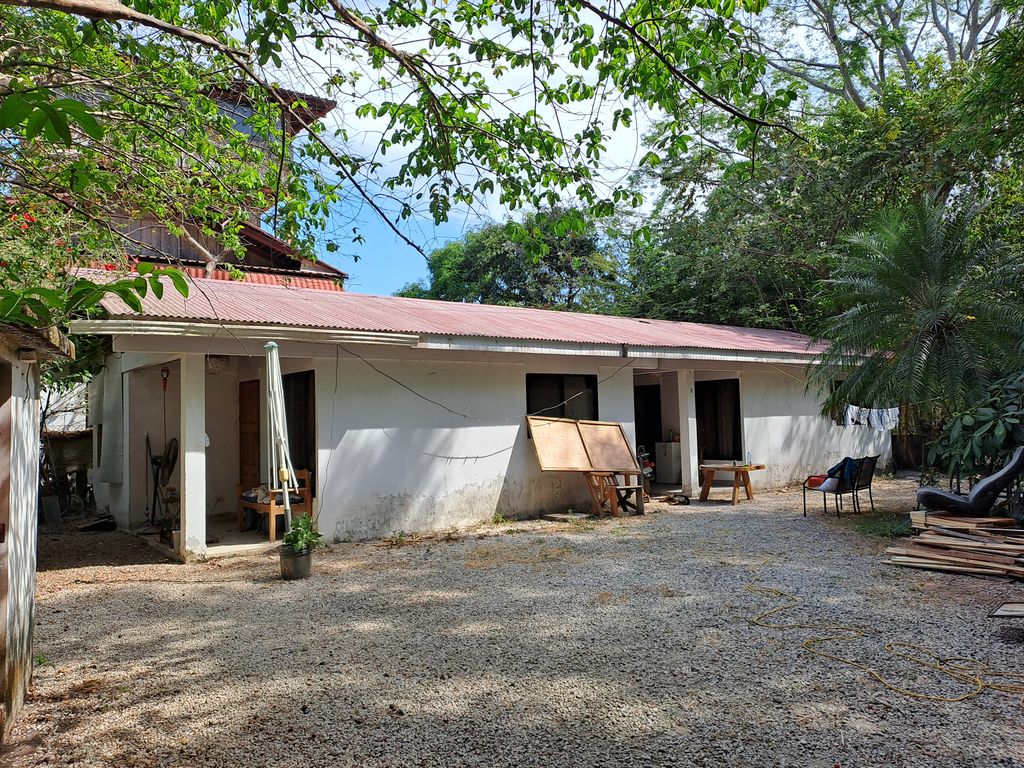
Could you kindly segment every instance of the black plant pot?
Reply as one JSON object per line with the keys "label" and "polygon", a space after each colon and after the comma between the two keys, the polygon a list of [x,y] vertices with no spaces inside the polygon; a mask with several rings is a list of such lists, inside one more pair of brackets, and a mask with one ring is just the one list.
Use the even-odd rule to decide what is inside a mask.
{"label": "black plant pot", "polygon": [[281,545],[280,552],[281,575],[284,580],[308,579],[311,573],[311,550],[307,549],[297,552],[289,545]]}

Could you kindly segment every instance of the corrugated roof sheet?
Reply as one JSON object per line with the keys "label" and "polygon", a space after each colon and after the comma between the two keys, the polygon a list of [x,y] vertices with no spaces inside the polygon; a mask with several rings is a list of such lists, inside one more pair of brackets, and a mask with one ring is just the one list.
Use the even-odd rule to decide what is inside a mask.
{"label": "corrugated roof sheet", "polygon": [[290,326],[294,327],[593,344],[626,344],[632,346],[693,348],[797,354],[820,351],[821,347],[808,337],[793,332],[671,321],[628,318],[547,310],[381,296],[287,286],[194,278],[188,299],[169,288],[160,301],[150,292],[143,301],[143,313],[135,313],[117,297],[105,297],[102,305],[112,318],[170,320]]}
{"label": "corrugated roof sheet", "polygon": [[[318,290],[343,291],[343,286],[338,279],[327,276],[312,276],[308,273],[301,273],[293,275],[266,273],[255,271],[246,271],[242,273],[242,282],[286,286]],[[193,278],[202,278],[226,281],[234,279],[228,271],[219,269],[213,272],[212,278],[206,278],[204,267],[178,266],[178,269]]]}

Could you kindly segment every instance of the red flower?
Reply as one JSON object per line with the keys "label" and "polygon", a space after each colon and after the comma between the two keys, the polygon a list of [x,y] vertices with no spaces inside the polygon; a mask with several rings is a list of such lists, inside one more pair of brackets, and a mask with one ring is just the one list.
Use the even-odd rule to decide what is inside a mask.
{"label": "red flower", "polygon": [[5,260],[0,260],[0,267],[6,267],[8,266],[8,262]]}
{"label": "red flower", "polygon": [[55,244],[56,244],[57,247],[62,247],[63,245],[63,240],[61,239],[57,239]]}
{"label": "red flower", "polygon": [[20,227],[21,230],[28,230],[30,225],[27,223],[23,223]]}
{"label": "red flower", "polygon": [[115,271],[116,267],[115,265],[110,263],[107,263],[102,265],[103,269],[109,272]]}
{"label": "red flower", "polygon": [[34,216],[28,213],[27,213],[23,215],[24,220],[31,223],[35,223],[37,220]]}

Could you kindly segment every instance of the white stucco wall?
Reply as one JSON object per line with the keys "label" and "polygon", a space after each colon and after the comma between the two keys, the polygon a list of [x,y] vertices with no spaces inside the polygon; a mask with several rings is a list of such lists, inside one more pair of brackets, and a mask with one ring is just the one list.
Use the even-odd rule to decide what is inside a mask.
{"label": "white stucco wall", "polygon": [[802,368],[796,366],[778,367],[782,370],[745,371],[740,374],[741,406],[744,419],[743,431],[744,450],[751,452],[752,461],[767,464],[767,471],[751,473],[755,487],[778,487],[801,483],[808,475],[822,472],[846,456],[880,455],[880,466],[891,465],[891,434],[862,426],[848,427],[838,426],[820,415],[820,398],[812,391],[806,390]]}
{"label": "white stucco wall", "polygon": [[[358,347],[379,372],[347,351],[320,346],[283,345],[282,372],[313,370],[316,381],[317,510],[320,528],[331,539],[359,539],[467,525],[490,519],[497,513],[511,517],[590,506],[583,478],[575,473],[540,473],[525,427],[527,373],[591,374],[599,377],[599,419],[625,423],[630,440],[634,441],[634,369],[652,371],[659,363],[649,360],[623,367],[623,359],[561,355],[477,353],[451,360],[442,353],[391,347]],[[802,367],[746,363],[728,371],[675,364],[658,371],[663,400],[663,419],[681,431],[684,488],[696,492],[696,418],[693,399],[694,379],[730,377],[740,378],[744,452],[770,468],[751,477],[758,488],[789,486],[847,456],[881,454],[884,465],[890,462],[889,435],[864,428],[842,428],[819,416],[818,398],[805,390]],[[127,453],[121,473],[104,465],[104,472],[124,475],[118,482],[98,482],[97,499],[126,521],[128,506],[140,507],[144,453],[141,441],[146,429],[157,430],[160,413],[159,365],[182,356],[168,349],[159,353],[123,352],[107,369],[102,393],[105,449],[109,438],[115,457]],[[196,442],[192,459],[202,458],[205,475],[193,512],[224,512],[231,508],[238,480],[238,381],[264,377],[260,345],[254,343],[247,356],[235,356],[225,371],[195,379],[195,392],[203,391],[202,427],[211,442],[204,452]],[[177,368],[174,364],[168,396],[168,436],[184,423],[179,412]],[[129,413],[130,428],[119,432],[121,413]]]}
{"label": "white stucco wall", "polygon": [[[355,359],[319,360],[316,369],[319,434],[319,519],[321,530],[330,537],[342,539],[364,538],[465,525],[490,519],[498,512],[509,517],[589,505],[589,495],[581,476],[570,473],[541,473],[525,428],[527,372],[591,373],[607,379],[598,385],[599,418],[625,422],[632,441],[633,425],[632,372],[572,360],[542,359],[535,364],[483,362],[372,361],[374,365],[421,394],[465,416],[452,413],[417,396]],[[335,397],[335,369],[339,370]]]}
{"label": "white stucco wall", "polygon": [[[164,424],[164,396],[160,365],[136,369],[124,374],[126,383],[126,398],[131,419],[128,432],[124,440],[128,470],[125,477],[130,478],[127,508],[120,508],[115,516],[120,526],[134,528],[144,525],[147,506],[151,505],[153,490],[151,466],[147,458],[145,445],[148,434],[153,455],[161,456],[168,441],[174,438],[180,439],[180,365],[176,361],[165,365],[169,371],[166,398],[166,430]],[[180,489],[180,467],[175,467],[169,485]]]}

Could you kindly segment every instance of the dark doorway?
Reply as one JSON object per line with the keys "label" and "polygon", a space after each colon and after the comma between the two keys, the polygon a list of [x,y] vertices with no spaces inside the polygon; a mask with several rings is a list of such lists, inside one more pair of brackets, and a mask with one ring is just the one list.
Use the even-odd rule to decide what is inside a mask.
{"label": "dark doorway", "polygon": [[642,385],[634,387],[634,409],[637,445],[645,448],[647,452],[653,455],[655,450],[655,443],[662,441],[661,384],[652,385]]}
{"label": "dark doorway", "polygon": [[314,374],[313,370],[283,375],[283,394],[285,405],[289,448],[293,467],[297,470],[308,469],[310,473],[310,485],[314,492],[317,486],[315,479],[316,465],[316,418]]}
{"label": "dark doorway", "polygon": [[740,411],[739,379],[723,379],[725,380],[699,381],[695,382],[695,399],[697,430],[698,460],[742,460],[742,427]]}
{"label": "dark doorway", "polygon": [[240,462],[239,475],[241,487],[246,490],[253,488],[260,483],[260,420],[261,409],[260,380],[250,380],[239,382],[239,458]]}

